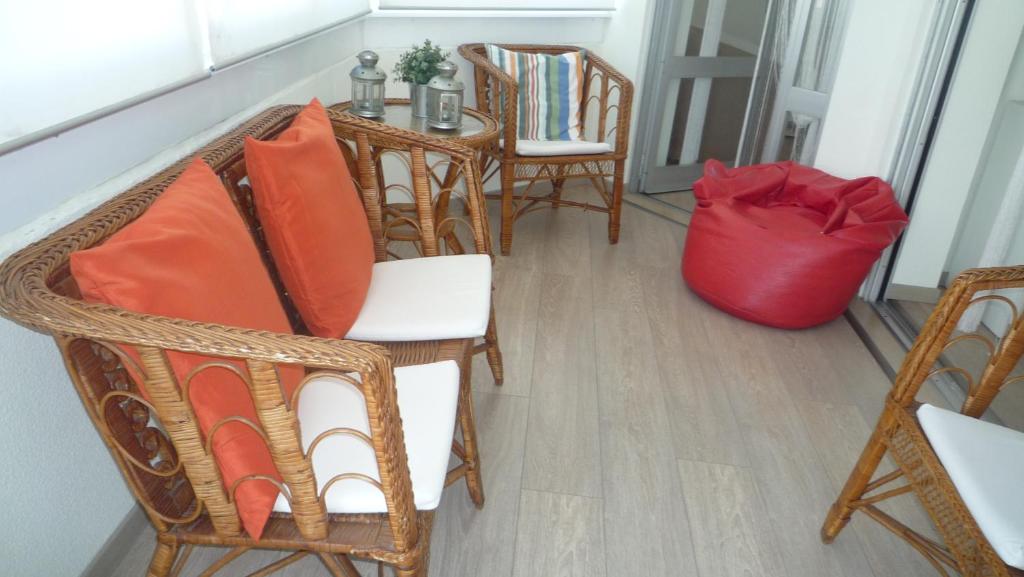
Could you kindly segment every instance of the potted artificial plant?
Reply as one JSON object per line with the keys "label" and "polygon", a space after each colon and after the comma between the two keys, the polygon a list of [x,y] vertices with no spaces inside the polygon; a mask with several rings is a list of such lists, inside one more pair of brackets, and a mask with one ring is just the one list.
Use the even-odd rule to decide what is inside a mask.
{"label": "potted artificial plant", "polygon": [[422,46],[414,45],[412,49],[402,54],[395,66],[393,71],[396,82],[405,82],[409,84],[411,106],[413,115],[419,117],[427,117],[427,84],[438,72],[437,66],[450,55],[427,39]]}

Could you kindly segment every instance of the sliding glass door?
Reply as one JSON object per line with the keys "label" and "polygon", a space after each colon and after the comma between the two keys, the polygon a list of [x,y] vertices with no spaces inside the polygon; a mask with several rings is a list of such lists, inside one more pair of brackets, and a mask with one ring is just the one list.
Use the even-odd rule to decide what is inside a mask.
{"label": "sliding glass door", "polygon": [[780,2],[778,10],[773,11],[759,58],[758,92],[753,93],[747,116],[745,133],[738,154],[739,164],[792,160],[809,165],[813,164],[822,123],[826,113],[841,43],[848,0],[791,0]]}
{"label": "sliding glass door", "polygon": [[710,157],[733,161],[737,150],[769,0],[683,0],[665,3],[659,19],[661,58],[655,71],[657,98],[652,111],[653,129],[648,133],[645,144],[646,166],[645,192],[663,192],[687,187],[701,175],[703,162]]}
{"label": "sliding glass door", "polygon": [[[911,344],[956,275],[969,268],[1024,265],[1024,121],[1024,5],[1008,0],[943,0],[936,5],[932,35],[922,65],[922,73],[890,180],[912,219],[893,253],[885,256],[864,287],[865,298],[906,348]],[[985,369],[992,353],[1024,306],[1024,290],[1003,290],[987,295],[967,309],[938,361],[942,370],[935,370],[929,381],[952,407],[958,406]],[[986,417],[1024,431],[1024,388],[1012,386],[1002,390]],[[1018,366],[1011,372],[1010,379],[1024,379],[1024,368]],[[902,359],[897,356],[886,361],[895,368]],[[860,325],[871,319],[854,315]]]}
{"label": "sliding glass door", "polygon": [[647,99],[647,119],[637,182],[638,190],[651,194],[687,190],[702,174],[704,161],[713,158],[734,166],[790,158],[810,165],[813,160],[820,128],[826,109],[841,38],[847,0],[683,0],[679,2],[659,1],[647,84],[653,96]]}

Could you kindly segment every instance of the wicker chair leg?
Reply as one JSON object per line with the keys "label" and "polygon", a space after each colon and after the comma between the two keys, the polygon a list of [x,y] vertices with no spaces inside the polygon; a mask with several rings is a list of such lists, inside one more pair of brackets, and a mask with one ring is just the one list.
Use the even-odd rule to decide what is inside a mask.
{"label": "wicker chair leg", "polygon": [[[826,543],[832,543],[849,521],[855,509],[850,504],[861,498],[875,474],[887,450],[880,431],[884,430],[881,420],[872,435],[839,496],[830,509],[821,529],[821,540]],[[887,418],[883,413],[882,421]],[[887,412],[893,409],[887,408]]]}
{"label": "wicker chair leg", "polygon": [[179,545],[176,543],[164,543],[158,541],[157,545],[147,572],[147,577],[167,577],[170,573],[172,567],[179,551]]}
{"label": "wicker chair leg", "polygon": [[[461,429],[464,454],[463,460],[467,467],[465,478],[468,491],[471,499],[478,509],[482,508],[485,500],[476,432],[472,392],[471,374],[470,370],[465,370],[461,376],[458,412],[459,425]],[[472,352],[468,350],[464,364],[468,367],[472,367]]]}
{"label": "wicker chair leg", "polygon": [[609,215],[608,234],[610,244],[617,244],[619,240],[622,201],[624,178],[625,160],[620,160],[615,162],[615,170],[613,180],[613,191]]}
{"label": "wicker chair leg", "polygon": [[552,182],[553,191],[551,194],[552,201],[550,206],[554,209],[558,209],[561,205],[560,199],[561,199],[565,178],[560,179],[553,179]]}
{"label": "wicker chair leg", "polygon": [[505,256],[510,255],[512,243],[512,239],[514,220],[513,208],[514,185],[514,173],[515,167],[510,165],[502,165],[501,170],[501,219],[500,232],[501,254]]}
{"label": "wicker chair leg", "polygon": [[484,337],[487,359],[496,385],[503,385],[503,361],[498,339],[493,301],[492,299],[490,315],[486,332]]}
{"label": "wicker chair leg", "polygon": [[430,563],[430,543],[433,521],[433,515],[425,525],[421,523],[420,534],[420,538],[427,546],[421,548],[419,554],[402,567],[396,566],[392,566],[394,573],[396,577],[427,577]]}

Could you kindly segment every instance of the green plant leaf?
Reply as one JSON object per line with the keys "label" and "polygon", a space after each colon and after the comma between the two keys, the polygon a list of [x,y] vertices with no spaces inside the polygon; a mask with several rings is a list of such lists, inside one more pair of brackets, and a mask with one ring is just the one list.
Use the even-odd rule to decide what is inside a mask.
{"label": "green plant leaf", "polygon": [[437,74],[437,64],[447,59],[451,53],[443,50],[427,38],[422,46],[413,45],[412,49],[400,55],[399,59],[393,69],[393,77],[396,82],[415,82],[421,84],[427,84],[431,78]]}

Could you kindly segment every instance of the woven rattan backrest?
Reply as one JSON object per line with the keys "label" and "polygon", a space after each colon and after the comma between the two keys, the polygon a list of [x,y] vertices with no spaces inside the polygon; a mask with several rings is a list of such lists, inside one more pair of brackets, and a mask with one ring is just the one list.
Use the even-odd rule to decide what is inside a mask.
{"label": "woven rattan backrest", "polygon": [[[584,56],[584,89],[581,95],[581,102],[586,102],[589,95],[589,81],[593,69],[589,57],[589,53],[577,46],[563,45],[512,44],[498,44],[501,48],[515,52],[539,54],[561,54],[582,51]],[[489,58],[487,54],[486,44],[480,43],[464,45],[469,49],[485,59]],[[478,81],[477,86],[478,90],[482,87]],[[497,113],[497,108],[492,112]]]}
{"label": "woven rattan backrest", "polygon": [[[976,417],[984,413],[1000,390],[1014,379],[1006,379],[1024,353],[1024,320],[1012,300],[1004,295],[988,292],[1024,287],[1024,266],[967,270],[960,274],[948,288],[928,319],[898,373],[892,395],[897,402],[904,405],[912,402],[923,382],[940,373],[954,373],[964,378],[968,387],[967,398],[961,412]],[[988,302],[988,306],[1004,306],[1009,309],[1011,320],[1007,333],[996,343],[986,335],[975,332],[953,336],[958,324],[968,307],[981,305]],[[972,374],[963,368],[940,363],[943,352],[963,341],[976,341],[988,351],[988,360],[980,374]]]}
{"label": "woven rattan backrest", "polygon": [[[612,143],[616,151],[625,151],[628,146],[628,122],[620,126],[620,118],[629,119],[632,103],[632,90],[630,81],[618,72],[599,56],[591,51],[583,50],[584,56],[583,85],[580,96],[580,133],[584,140]],[[507,87],[515,85],[517,81],[489,62],[485,43],[463,44],[459,48],[460,53],[474,64],[474,82],[478,109],[486,111],[495,118],[505,119],[504,136],[506,140],[515,138],[518,115],[518,98],[502,97],[500,92],[512,89]],[[556,54],[582,50],[578,47],[563,45],[499,44],[502,48],[517,52]],[[628,94],[624,94],[623,86],[629,86]]]}
{"label": "woven rattan backrest", "polygon": [[[296,398],[284,398],[276,367],[283,364],[302,365],[310,375],[327,372],[345,379],[358,375],[357,385],[366,398],[371,444],[377,456],[381,489],[388,507],[388,519],[396,549],[405,550],[417,544],[418,531],[389,354],[382,348],[371,344],[272,333],[135,313],[114,307],[82,303],[68,271],[68,258],[72,252],[99,244],[141,214],[192,160],[188,157],[120,195],[47,238],[16,253],[0,266],[0,315],[55,338],[83,403],[133,492],[157,529],[190,524],[200,516],[208,517],[218,536],[239,535],[242,529],[232,497],[238,486],[225,487],[207,439],[200,429],[188,396],[188,380],[199,370],[231,370],[248,385],[259,421],[247,423],[264,436],[284,484],[253,475],[239,482],[276,483],[290,500],[295,527],[307,539],[326,538],[328,521],[312,472],[311,457],[304,453],[295,415]],[[230,173],[241,164],[245,136],[267,138],[284,129],[301,107],[273,107],[197,152],[220,174]],[[199,366],[188,376],[176,375],[168,363],[167,351],[187,352],[236,361],[232,366],[219,359]],[[133,347],[140,357],[138,363],[122,351],[125,345]],[[145,382],[146,397],[131,377],[134,373]]]}
{"label": "woven rattan backrest", "polygon": [[[489,227],[481,187],[479,169],[473,150],[454,142],[404,130],[342,112],[328,110],[340,145],[350,163],[357,187],[360,191],[374,237],[377,262],[387,260],[389,256],[387,240],[389,227],[406,224],[417,229],[420,238],[416,242],[419,253],[424,256],[436,256],[441,254],[442,237],[449,231],[463,229],[471,240],[473,252],[491,255]],[[404,189],[416,206],[415,218],[399,213],[384,205],[387,191],[396,187]],[[438,198],[459,197],[470,210],[465,218],[447,213],[440,222],[436,220]],[[386,181],[382,160],[386,157],[397,159],[401,168],[395,167],[396,172],[407,171],[408,184],[390,184]]]}
{"label": "woven rattan backrest", "polygon": [[[490,82],[486,72],[476,67],[474,71],[478,109],[485,110],[495,118],[506,118],[505,113],[500,110],[500,99],[497,93],[499,87]],[[502,48],[516,52],[552,54],[560,54],[581,51],[579,47],[563,45],[541,45],[499,44]],[[584,50],[584,69],[583,73],[584,85],[580,97],[581,104],[588,102],[590,94],[591,79],[593,75],[593,65]],[[467,49],[477,54],[483,59],[488,59],[486,45],[482,43],[464,45]],[[586,106],[581,107],[581,132],[586,122]]]}

